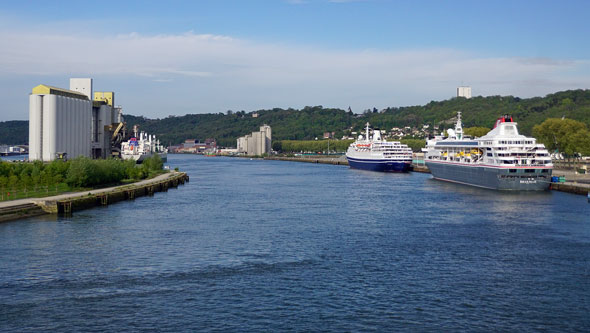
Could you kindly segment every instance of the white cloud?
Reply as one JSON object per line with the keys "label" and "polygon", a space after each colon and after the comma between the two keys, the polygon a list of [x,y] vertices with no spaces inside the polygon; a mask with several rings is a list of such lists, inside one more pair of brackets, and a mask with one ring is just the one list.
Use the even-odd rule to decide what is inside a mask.
{"label": "white cloud", "polygon": [[[174,35],[144,35],[136,33],[110,36],[75,35],[46,32],[12,32],[0,31],[0,42],[4,50],[0,54],[0,75],[10,76],[27,75],[44,75],[59,76],[82,75],[118,78],[135,77],[137,82],[146,77],[146,82],[169,82],[168,86],[182,85],[183,89],[171,90],[165,98],[169,98],[166,110],[171,113],[194,112],[207,112],[274,107],[300,107],[306,105],[321,105],[346,108],[351,104],[356,112],[372,106],[382,107],[418,104],[451,97],[459,84],[471,85],[475,95],[513,95],[522,97],[537,96],[564,89],[586,88],[590,87],[590,63],[587,59],[575,60],[505,57],[481,57],[468,52],[449,49],[337,51],[306,46],[272,44],[236,39],[226,36],[204,35],[191,32]],[[146,114],[161,112],[162,106],[155,105],[151,111],[149,106],[141,106]],[[187,96],[186,90],[197,93]],[[190,110],[185,109],[188,104],[193,105]]]}

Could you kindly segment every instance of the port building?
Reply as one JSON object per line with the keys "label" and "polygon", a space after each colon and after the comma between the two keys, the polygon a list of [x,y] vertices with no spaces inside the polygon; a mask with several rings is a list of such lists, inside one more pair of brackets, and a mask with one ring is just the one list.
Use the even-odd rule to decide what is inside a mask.
{"label": "port building", "polygon": [[261,126],[259,131],[255,132],[237,139],[237,152],[240,154],[244,154],[252,156],[260,155],[265,154],[269,154],[271,150],[271,144],[272,132],[271,127],[265,124],[266,125]]}
{"label": "port building", "polygon": [[125,132],[121,107],[114,107],[114,92],[97,92],[93,99],[92,88],[92,78],[71,78],[69,90],[43,84],[34,87],[29,97],[29,160],[52,161],[56,159],[69,159],[81,156],[96,158],[105,158],[119,153],[118,143],[123,139]]}

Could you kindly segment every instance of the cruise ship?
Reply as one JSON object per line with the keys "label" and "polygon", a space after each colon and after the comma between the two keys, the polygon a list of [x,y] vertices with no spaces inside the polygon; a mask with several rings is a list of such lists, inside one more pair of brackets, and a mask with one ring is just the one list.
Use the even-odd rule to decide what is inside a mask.
{"label": "cruise ship", "polygon": [[124,159],[133,159],[138,163],[142,163],[144,159],[153,156],[154,154],[158,154],[164,162],[167,162],[167,154],[168,150],[162,146],[155,136],[142,132],[138,133],[137,127],[134,125],[134,137],[131,137],[130,140],[122,143],[121,152],[121,157]]}
{"label": "cruise ship", "polygon": [[536,143],[536,139],[520,135],[517,128],[517,123],[509,116],[500,117],[496,122],[493,129],[483,137],[472,139],[463,136],[461,113],[458,113],[455,129],[447,129],[448,137],[438,136],[427,142],[425,162],[435,179],[498,190],[510,190],[525,191],[548,190],[550,183],[553,165],[549,153],[543,144]]}
{"label": "cruise ship", "polygon": [[373,130],[373,135],[370,137],[370,124],[367,122],[365,136],[360,135],[357,140],[350,145],[347,151],[346,155],[350,168],[387,172],[406,172],[411,169],[412,157],[412,150],[406,145],[399,142],[392,142],[382,139],[380,130]]}

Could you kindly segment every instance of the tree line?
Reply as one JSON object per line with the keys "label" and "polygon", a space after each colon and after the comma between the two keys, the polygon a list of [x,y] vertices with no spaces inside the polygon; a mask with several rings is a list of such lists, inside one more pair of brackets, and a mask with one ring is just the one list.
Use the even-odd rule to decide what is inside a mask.
{"label": "tree line", "polygon": [[[519,125],[520,133],[532,136],[534,127],[549,118],[565,118],[575,120],[590,126],[590,90],[579,89],[559,92],[542,97],[523,99],[511,96],[477,96],[470,99],[459,97],[441,101],[432,101],[424,105],[396,107],[356,114],[349,110],[316,106],[309,106],[299,110],[290,108],[286,109],[277,108],[247,112],[229,110],[225,113],[189,114],[182,116],[172,116],[161,119],[151,119],[130,115],[124,115],[128,129],[137,124],[143,130],[156,135],[164,145],[180,144],[187,139],[195,139],[204,141],[208,138],[215,138],[219,146],[235,147],[237,138],[258,130],[261,125],[266,124],[272,126],[273,140],[312,140],[323,137],[323,132],[334,132],[337,138],[362,130],[368,121],[373,127],[389,130],[393,127],[420,127],[425,124],[440,126],[439,131],[453,126],[457,111],[461,111],[463,122],[466,127],[478,127],[491,128],[498,117],[505,114],[511,114]],[[23,143],[28,139],[28,122],[0,122],[0,143]],[[430,135],[439,134],[431,131]]]}
{"label": "tree line", "polygon": [[0,200],[13,200],[19,198],[44,196],[59,193],[118,184],[125,181],[134,181],[152,177],[162,172],[163,162],[159,155],[155,155],[145,160],[141,165],[136,165],[135,161],[113,159],[95,160],[85,157],[80,157],[67,161],[57,160],[47,163],[36,161],[29,163],[0,161]]}
{"label": "tree line", "polygon": [[[237,138],[257,130],[263,124],[271,125],[273,133],[273,140],[312,140],[323,137],[323,132],[335,132],[336,138],[362,131],[368,121],[373,127],[389,130],[393,127],[420,127],[425,124],[429,124],[431,129],[436,125],[440,127],[439,131],[453,127],[457,111],[461,111],[463,122],[466,127],[492,128],[496,119],[505,114],[511,114],[519,125],[521,134],[532,135],[533,126],[540,124],[548,118],[568,118],[590,125],[590,90],[569,90],[545,96],[525,99],[509,96],[474,97],[469,99],[459,97],[441,101],[434,101],[421,106],[394,107],[358,114],[349,111],[319,106],[309,106],[300,110],[279,108],[248,112],[243,111],[212,114],[189,114],[182,116],[159,119],[151,119],[126,115],[128,127],[134,124],[140,125],[142,129],[157,135],[166,144],[178,144],[189,138],[203,141],[208,138],[215,138],[220,146],[235,146]],[[439,134],[432,131],[430,135]]]}

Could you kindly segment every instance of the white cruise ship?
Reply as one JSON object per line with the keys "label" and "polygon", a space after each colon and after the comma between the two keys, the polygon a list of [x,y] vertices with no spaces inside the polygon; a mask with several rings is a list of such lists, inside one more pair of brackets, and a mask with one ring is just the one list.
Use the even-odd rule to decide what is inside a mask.
{"label": "white cruise ship", "polygon": [[161,145],[159,140],[156,140],[155,135],[149,135],[144,132],[140,132],[138,137],[137,127],[134,125],[134,137],[130,138],[130,140],[122,143],[121,152],[121,157],[124,159],[132,159],[141,164],[143,160],[157,153],[165,163],[167,160],[167,154],[168,150]]}
{"label": "white cruise ship", "polygon": [[361,134],[358,139],[350,145],[346,153],[347,159],[351,168],[385,172],[406,172],[410,170],[413,156],[411,148],[406,145],[399,142],[392,142],[382,139],[380,130],[374,130],[372,136],[370,136],[369,122],[366,127],[365,138]]}
{"label": "white cruise ship", "polygon": [[497,190],[545,190],[549,188],[553,166],[549,153],[543,144],[537,144],[535,138],[523,136],[518,133],[517,125],[510,116],[500,117],[496,122],[493,129],[484,136],[476,139],[464,138],[461,120],[461,113],[459,112],[455,129],[448,129],[448,137],[438,136],[427,142],[425,161],[434,178],[442,180]]}

